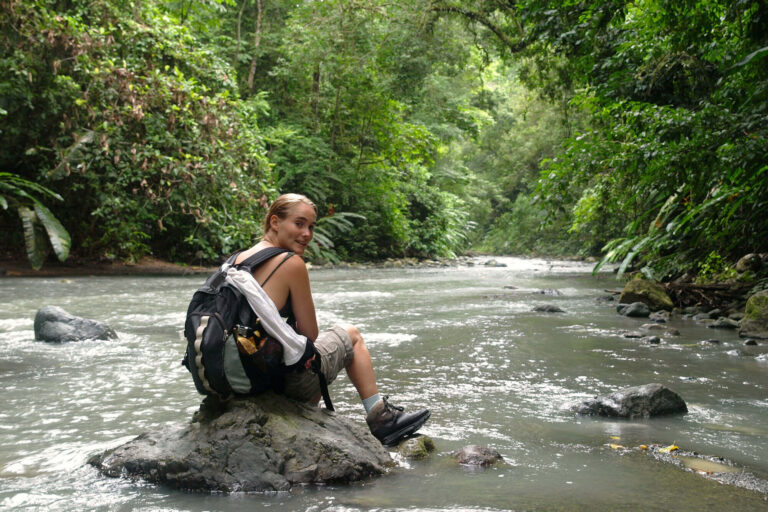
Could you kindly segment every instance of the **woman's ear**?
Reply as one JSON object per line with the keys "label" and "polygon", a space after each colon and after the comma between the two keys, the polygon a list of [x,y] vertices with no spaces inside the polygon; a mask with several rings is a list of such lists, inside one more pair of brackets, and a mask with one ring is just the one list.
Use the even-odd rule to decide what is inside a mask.
{"label": "woman's ear", "polygon": [[270,229],[276,231],[278,230],[279,222],[280,218],[276,215],[272,215],[270,218],[269,222],[270,226]]}

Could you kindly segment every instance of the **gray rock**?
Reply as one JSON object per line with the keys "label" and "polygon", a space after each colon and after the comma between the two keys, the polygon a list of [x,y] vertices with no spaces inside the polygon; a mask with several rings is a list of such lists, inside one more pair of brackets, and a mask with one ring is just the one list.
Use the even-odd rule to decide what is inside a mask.
{"label": "gray rock", "polygon": [[602,296],[598,296],[596,299],[597,302],[613,302],[617,299],[612,295],[604,295]]}
{"label": "gray rock", "polygon": [[641,342],[642,341],[649,344],[659,344],[661,343],[661,339],[657,336],[649,336],[641,338]]}
{"label": "gray rock", "polygon": [[699,313],[695,315],[694,314],[693,319],[694,321],[701,322],[712,319],[711,318],[709,314],[710,313]]}
{"label": "gray rock", "polygon": [[753,339],[749,339],[744,342],[745,347],[746,346],[754,346],[758,345],[757,341]]}
{"label": "gray rock", "polygon": [[736,329],[739,327],[739,322],[725,317],[720,317],[715,321],[706,326],[709,328],[715,328]]}
{"label": "gray rock", "polygon": [[688,306],[683,309],[684,313],[690,315],[695,315],[700,313],[704,313],[707,311],[701,306]]}
{"label": "gray rock", "polygon": [[564,312],[564,310],[559,307],[552,304],[544,304],[542,305],[538,305],[533,308],[533,312],[540,312],[555,313]]}
{"label": "gray rock", "polygon": [[507,264],[505,263],[498,262],[497,260],[493,259],[489,260],[487,260],[484,264],[485,266],[492,267],[507,267]]}
{"label": "gray rock", "polygon": [[572,407],[572,411],[582,415],[631,418],[640,417],[648,417],[664,415],[687,413],[687,407],[684,401],[678,394],[658,383],[649,384],[622,389],[606,396],[590,399]]}
{"label": "gray rock", "polygon": [[751,295],[747,301],[744,318],[741,322],[741,326],[738,334],[743,337],[758,338],[764,339],[768,338],[768,290],[764,290]]}
{"label": "gray rock", "polygon": [[535,292],[533,293],[551,296],[559,296],[564,295],[559,290],[555,289],[543,289]]}
{"label": "gray rock", "polygon": [[256,397],[235,399],[223,403],[214,398],[206,398],[190,423],[143,434],[123,445],[90,458],[89,462],[107,476],[141,479],[181,490],[235,492],[256,492],[289,490],[293,484],[320,483],[348,483],[384,473],[392,463],[390,455],[365,427],[329,411],[297,402],[269,392]]}
{"label": "gray rock", "polygon": [[663,311],[657,311],[650,314],[649,317],[650,320],[656,323],[665,323],[669,321],[670,317],[670,312],[661,310]]}
{"label": "gray rock", "polygon": [[734,312],[730,314],[727,317],[738,322],[742,320],[745,316],[746,315],[742,312]]}
{"label": "gray rock", "polygon": [[56,306],[46,306],[37,311],[34,321],[34,327],[35,339],[48,342],[62,342],[117,338],[115,331],[106,324],[93,320],[77,317]]}
{"label": "gray rock", "polygon": [[736,264],[736,268],[737,272],[742,273],[749,271],[759,271],[763,264],[763,260],[759,254],[754,253],[750,253],[740,258]]}
{"label": "gray rock", "polygon": [[648,317],[650,314],[650,309],[645,303],[641,302],[633,302],[635,303],[627,304],[621,303],[617,305],[617,312],[622,315],[629,317],[639,317],[637,318]]}
{"label": "gray rock", "polygon": [[478,445],[468,445],[452,453],[453,458],[460,464],[475,466],[487,466],[492,465],[499,461],[503,460],[503,458],[497,451],[487,447]]}
{"label": "gray rock", "polygon": [[720,340],[716,339],[706,339],[708,340],[703,340],[699,343],[702,345],[711,345],[720,344]]}
{"label": "gray rock", "polygon": [[643,334],[639,332],[633,331],[627,331],[622,333],[623,338],[643,338]]}
{"label": "gray rock", "polygon": [[709,316],[709,318],[716,319],[723,315],[723,311],[720,309],[715,309],[711,310],[708,312]]}

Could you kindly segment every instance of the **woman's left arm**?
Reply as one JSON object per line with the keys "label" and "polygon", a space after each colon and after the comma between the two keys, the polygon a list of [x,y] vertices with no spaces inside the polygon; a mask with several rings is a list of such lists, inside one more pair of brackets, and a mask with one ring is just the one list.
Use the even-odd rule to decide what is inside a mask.
{"label": "woman's left arm", "polygon": [[304,261],[299,257],[292,257],[285,264],[286,268],[287,280],[290,292],[289,298],[297,323],[297,331],[308,338],[313,341],[317,338],[319,332],[314,304],[312,296],[308,272]]}

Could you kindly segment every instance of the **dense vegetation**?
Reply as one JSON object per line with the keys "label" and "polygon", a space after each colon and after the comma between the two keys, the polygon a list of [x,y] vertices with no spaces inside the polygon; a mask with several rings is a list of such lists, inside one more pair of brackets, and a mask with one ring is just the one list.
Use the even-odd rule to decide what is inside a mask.
{"label": "dense vegetation", "polygon": [[[494,252],[598,255],[641,267],[654,278],[668,278],[686,271],[713,271],[747,251],[768,252],[768,221],[761,213],[768,201],[768,60],[768,7],[764,1],[639,1],[369,0],[209,0],[198,2],[179,0],[2,0],[0,49],[0,200],[4,251],[14,251],[45,227],[52,243],[62,243],[61,230],[46,228],[52,215],[70,232],[72,252],[84,258],[137,259],[147,254],[182,262],[211,261],[257,238],[264,208],[279,192],[296,191],[312,197],[322,210],[314,258],[374,259],[393,256],[445,257],[472,248]],[[50,212],[30,217],[36,205]]]}

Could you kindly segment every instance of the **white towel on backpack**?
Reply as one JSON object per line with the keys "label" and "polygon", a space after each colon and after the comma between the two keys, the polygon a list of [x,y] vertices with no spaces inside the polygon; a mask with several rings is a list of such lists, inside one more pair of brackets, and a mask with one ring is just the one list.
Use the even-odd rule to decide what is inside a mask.
{"label": "white towel on backpack", "polygon": [[278,340],[283,346],[283,360],[285,365],[289,366],[298,362],[305,351],[307,338],[299,334],[282,319],[275,304],[258,283],[250,272],[233,268],[228,268],[226,282],[238,289],[246,298],[253,311],[257,314],[268,334]]}

